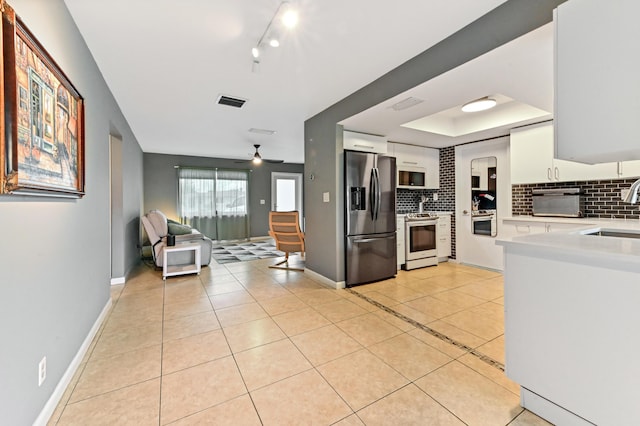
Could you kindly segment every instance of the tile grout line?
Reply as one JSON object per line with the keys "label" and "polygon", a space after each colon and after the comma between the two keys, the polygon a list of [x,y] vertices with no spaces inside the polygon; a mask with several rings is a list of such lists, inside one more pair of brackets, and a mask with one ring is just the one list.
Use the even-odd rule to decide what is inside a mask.
{"label": "tile grout line", "polygon": [[495,368],[504,372],[504,365],[501,363],[469,346],[455,340],[431,328],[426,325],[412,319],[364,295],[349,288],[346,288],[345,290],[392,315],[399,319],[404,321],[414,326],[443,341],[463,350]]}
{"label": "tile grout line", "polygon": [[[236,357],[236,354],[233,350],[229,342],[229,339],[219,318],[216,309],[213,305],[213,303],[208,295],[213,311],[217,321],[220,326],[220,330],[222,333],[229,348],[231,358],[232,358],[237,372],[241,379],[250,401],[260,422],[262,426],[264,423],[256,405],[253,396],[249,390],[246,382],[245,378],[242,373]],[[248,292],[246,288],[235,276],[231,270],[225,266],[224,267],[244,289],[243,290]],[[202,278],[200,280],[204,287],[204,283],[202,283]],[[206,287],[205,290],[206,293]]]}
{"label": "tile grout line", "polygon": [[162,395],[163,379],[164,375],[163,373],[164,351],[164,340],[165,320],[166,298],[166,285],[167,283],[165,279],[163,279],[162,286],[162,313],[161,322],[162,326],[161,330],[160,353],[160,373],[159,394],[158,417],[158,425],[162,425]]}

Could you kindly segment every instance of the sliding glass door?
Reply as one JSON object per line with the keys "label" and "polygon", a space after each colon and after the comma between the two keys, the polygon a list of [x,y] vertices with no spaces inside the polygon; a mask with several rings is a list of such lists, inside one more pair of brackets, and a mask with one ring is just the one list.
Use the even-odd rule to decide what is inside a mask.
{"label": "sliding glass door", "polygon": [[249,170],[243,170],[201,169],[197,168],[178,168],[179,186],[179,206],[181,221],[197,229],[207,236],[215,240],[224,240],[245,239],[249,238],[248,202],[248,188]]}

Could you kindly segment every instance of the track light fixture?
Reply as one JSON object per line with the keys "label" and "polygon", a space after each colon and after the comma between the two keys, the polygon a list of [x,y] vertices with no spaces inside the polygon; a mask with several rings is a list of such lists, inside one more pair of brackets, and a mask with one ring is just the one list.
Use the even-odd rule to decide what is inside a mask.
{"label": "track light fixture", "polygon": [[289,1],[286,0],[281,2],[272,18],[269,22],[261,37],[251,51],[253,59],[253,70],[254,72],[258,70],[258,65],[260,62],[261,50],[264,46],[268,45],[272,47],[279,47],[280,43],[279,36],[283,30],[293,28],[297,25],[298,19],[298,15],[296,10],[292,8]]}

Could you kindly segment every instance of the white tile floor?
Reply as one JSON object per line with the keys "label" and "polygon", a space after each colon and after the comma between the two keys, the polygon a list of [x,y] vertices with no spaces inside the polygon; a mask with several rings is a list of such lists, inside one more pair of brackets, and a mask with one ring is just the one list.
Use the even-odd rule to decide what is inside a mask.
{"label": "white tile floor", "polygon": [[204,267],[202,274],[170,278],[163,282],[160,272],[143,265],[127,283],[112,288],[113,308],[49,423],[60,425],[162,425],[166,424],[257,425],[337,424],[344,425],[426,425],[447,424],[490,425],[542,425],[548,423],[519,407],[518,386],[505,377],[500,368],[504,362],[502,276],[497,273],[451,263],[401,273],[394,279],[344,290],[331,290],[313,281],[305,273],[268,269],[273,259]]}

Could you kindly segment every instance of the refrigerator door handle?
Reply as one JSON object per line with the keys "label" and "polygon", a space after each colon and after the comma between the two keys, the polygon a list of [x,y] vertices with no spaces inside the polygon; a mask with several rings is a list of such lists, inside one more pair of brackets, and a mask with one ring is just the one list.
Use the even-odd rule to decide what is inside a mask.
{"label": "refrigerator door handle", "polygon": [[371,168],[371,173],[369,189],[369,198],[371,213],[371,219],[376,221],[376,214],[375,210],[376,202],[376,196],[377,192],[376,191],[375,168]]}
{"label": "refrigerator door handle", "polygon": [[353,241],[353,244],[369,243],[374,242],[378,240],[377,238],[371,238],[367,239],[358,239]]}
{"label": "refrigerator door handle", "polygon": [[375,214],[375,220],[377,220],[378,219],[381,206],[381,188],[380,183],[379,170],[378,168],[374,168],[375,179],[376,183],[375,185],[376,193]]}

